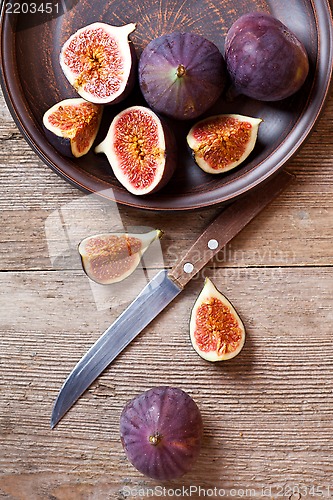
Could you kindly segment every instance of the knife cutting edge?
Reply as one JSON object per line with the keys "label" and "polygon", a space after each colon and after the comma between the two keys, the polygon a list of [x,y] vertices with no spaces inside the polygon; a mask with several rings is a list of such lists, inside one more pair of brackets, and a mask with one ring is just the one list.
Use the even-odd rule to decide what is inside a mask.
{"label": "knife cutting edge", "polygon": [[226,207],[213,221],[199,237],[181,260],[170,270],[162,270],[148,283],[134,300],[106,331],[102,335],[74,367],[61,388],[54,405],[50,424],[53,429],[65,414],[92,383],[118,355],[183,289],[190,280],[196,274],[264,208],[287,186],[294,176],[286,171],[281,171],[258,189],[252,190],[246,195]]}

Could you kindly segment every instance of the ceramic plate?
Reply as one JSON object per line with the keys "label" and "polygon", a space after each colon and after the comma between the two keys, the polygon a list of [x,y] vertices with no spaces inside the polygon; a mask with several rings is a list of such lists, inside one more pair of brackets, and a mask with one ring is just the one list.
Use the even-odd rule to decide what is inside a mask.
{"label": "ceramic plate", "polygon": [[[276,173],[299,148],[310,132],[321,110],[327,94],[332,70],[332,27],[328,0],[147,0],[132,3],[127,0],[101,1],[71,0],[24,2],[17,2],[3,2],[1,21],[1,49],[2,85],[7,103],[16,122],[28,142],[45,163],[68,181],[87,192],[94,192],[123,204],[146,209],[161,210],[181,210],[203,207],[225,202],[239,196]],[[215,176],[204,173],[194,163],[184,139],[193,122],[172,122],[178,141],[178,164],[176,173],[170,183],[160,192],[149,196],[139,197],[129,194],[116,180],[104,156],[91,153],[80,159],[72,160],[62,156],[49,144],[42,130],[42,115],[55,102],[76,95],[62,73],[59,63],[60,48],[66,39],[79,28],[98,20],[117,25],[134,22],[138,25],[131,37],[138,56],[149,41],[165,33],[176,31],[192,31],[208,38],[223,52],[225,35],[229,27],[241,15],[254,9],[269,12],[283,22],[302,40],[308,52],[311,66],[309,76],[302,90],[287,100],[273,103],[263,103],[240,96],[232,101],[222,98],[208,113],[231,112],[263,118],[255,149],[247,161],[231,172]],[[139,92],[135,91],[127,100],[116,106],[110,106],[104,114],[102,127],[97,141],[103,138],[113,115],[129,105],[144,103]]]}

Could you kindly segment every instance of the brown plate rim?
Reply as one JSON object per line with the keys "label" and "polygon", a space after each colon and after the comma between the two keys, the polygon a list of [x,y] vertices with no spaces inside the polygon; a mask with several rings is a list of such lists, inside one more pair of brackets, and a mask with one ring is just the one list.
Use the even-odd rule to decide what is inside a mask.
{"label": "brown plate rim", "polygon": [[205,192],[202,200],[198,193],[179,196],[175,205],[162,198],[137,197],[126,192],[122,191],[117,192],[105,181],[86,172],[77,170],[75,179],[60,167],[55,160],[59,157],[52,146],[48,144],[43,134],[34,123],[35,119],[29,111],[29,107],[20,89],[15,68],[15,62],[10,57],[9,47],[11,35],[10,31],[11,26],[5,14],[5,0],[2,4],[0,23],[1,57],[0,80],[6,103],[16,124],[28,143],[45,164],[71,184],[88,193],[94,193],[112,201],[128,206],[150,210],[174,211],[201,208],[225,203],[238,197],[257,186],[279,171],[295,154],[309,136],[322,111],[328,95],[332,79],[333,63],[333,29],[331,9],[328,0],[311,0],[311,6],[315,15],[318,40],[318,55],[314,81],[306,104],[297,122],[282,143],[262,162],[249,171],[210,193]]}

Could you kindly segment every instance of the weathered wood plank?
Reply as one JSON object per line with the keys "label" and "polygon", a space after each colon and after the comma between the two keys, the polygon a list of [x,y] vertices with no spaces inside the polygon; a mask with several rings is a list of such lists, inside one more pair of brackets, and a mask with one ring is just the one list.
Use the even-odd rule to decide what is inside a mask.
{"label": "weathered wood plank", "polygon": [[234,303],[245,322],[248,334],[244,351],[232,361],[216,365],[205,362],[192,350],[189,339],[188,322],[191,308],[202,284],[202,279],[193,281],[179,298],[175,300],[91,387],[54,431],[48,430],[52,403],[65,376],[91,343],[118,313],[124,304],[110,310],[98,311],[89,291],[79,274],[60,272],[0,273],[0,297],[2,314],[1,337],[0,426],[2,444],[0,458],[0,492],[16,499],[63,498],[120,498],[126,484],[135,491],[143,487],[155,487],[159,482],[146,479],[134,470],[124,457],[118,435],[119,416],[125,402],[140,391],[159,384],[175,385],[188,391],[200,405],[205,424],[205,438],[202,454],[193,471],[182,480],[170,483],[170,487],[195,486],[230,489],[252,488],[259,492],[261,488],[286,484],[326,485],[333,465],[330,440],[333,429],[331,328],[332,322],[331,297],[333,286],[333,269],[276,268],[272,269],[210,269],[206,272]]}
{"label": "weathered wood plank", "polygon": [[[0,269],[6,270],[53,269],[51,268],[81,269],[77,251],[77,245],[83,237],[106,231],[122,230],[130,228],[155,227],[161,228],[165,233],[161,241],[163,256],[160,260],[159,265],[173,266],[194,240],[217,214],[218,210],[208,210],[198,213],[186,213],[174,219],[167,214],[153,214],[138,218],[128,211],[120,209],[120,218],[117,210],[111,207],[107,210],[98,209],[83,211],[83,206],[75,209],[54,211],[50,210],[10,210],[2,211],[2,232],[0,244]],[[314,207],[312,200],[305,200],[302,204],[295,202],[289,204],[288,199],[293,190],[293,185],[284,193],[242,231],[214,260],[214,265],[238,267],[251,266],[315,266],[332,264],[333,206],[327,206],[319,199]],[[157,265],[154,261],[150,263],[148,256],[145,260],[146,265]],[[58,259],[53,258],[57,253]]]}

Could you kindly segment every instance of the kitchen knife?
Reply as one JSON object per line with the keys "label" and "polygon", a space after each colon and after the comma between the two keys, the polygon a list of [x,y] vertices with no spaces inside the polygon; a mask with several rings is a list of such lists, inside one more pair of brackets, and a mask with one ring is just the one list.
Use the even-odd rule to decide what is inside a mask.
{"label": "kitchen knife", "polygon": [[282,170],[281,172],[256,189],[226,207],[200,236],[182,259],[170,271],[162,270],[149,282],[135,299],[88,351],[76,365],[64,383],[55,402],[51,419],[51,429],[55,426],[65,414],[92,383],[129,343],[172,301],[183,289],[193,276],[197,273],[272,200],[288,185],[294,176]]}

